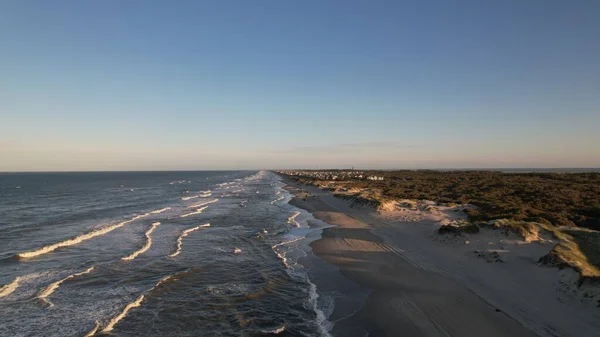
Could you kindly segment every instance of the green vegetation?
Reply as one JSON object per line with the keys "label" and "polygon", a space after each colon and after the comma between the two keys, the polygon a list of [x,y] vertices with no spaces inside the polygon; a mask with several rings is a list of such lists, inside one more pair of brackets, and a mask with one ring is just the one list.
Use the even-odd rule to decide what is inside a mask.
{"label": "green vegetation", "polygon": [[470,204],[477,207],[464,209],[471,221],[458,227],[442,226],[440,233],[462,234],[467,233],[476,234],[480,227],[491,226],[495,228],[520,234],[526,241],[538,241],[540,232],[544,231],[552,234],[559,242],[548,254],[540,259],[541,263],[561,267],[570,267],[578,271],[583,279],[600,280],[600,206],[600,173],[507,173],[492,171],[432,171],[426,170],[406,171],[372,171],[360,172],[365,176],[376,175],[385,179],[375,181],[357,178],[342,171],[337,175],[345,179],[333,181],[319,180],[309,171],[304,171],[303,175],[292,177],[303,182],[319,186],[328,186],[333,192],[342,188],[347,192],[337,194],[341,196],[367,200],[377,204],[389,199],[410,199],[431,200],[448,204]]}
{"label": "green vegetation", "polygon": [[[600,173],[506,173],[491,171],[454,171],[448,172],[421,170],[419,171],[372,171],[366,173],[385,177],[383,181],[373,181],[361,179],[353,179],[335,183],[335,185],[358,189],[367,188],[379,190],[384,198],[397,199],[418,199],[449,203],[471,204],[478,207],[467,210],[471,221],[486,221],[496,219],[505,219],[552,224],[556,226],[585,227],[600,230]],[[304,176],[306,182],[327,184]]]}

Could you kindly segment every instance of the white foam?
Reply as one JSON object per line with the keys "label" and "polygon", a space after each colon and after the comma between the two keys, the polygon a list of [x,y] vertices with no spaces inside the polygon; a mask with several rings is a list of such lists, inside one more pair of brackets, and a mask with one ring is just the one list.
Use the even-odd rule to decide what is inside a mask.
{"label": "white foam", "polygon": [[152,243],[152,239],[150,235],[161,223],[160,222],[157,222],[153,223],[151,228],[145,233],[146,241],[145,245],[141,248],[130,255],[122,258],[122,260],[132,260],[136,258],[139,255],[145,252],[151,247]]}
{"label": "white foam", "polygon": [[[282,260],[283,263],[288,269],[291,268],[291,267],[287,261],[286,255],[284,253],[280,253],[280,252],[274,249],[274,251],[279,259]],[[289,275],[289,270],[288,273]]]}
{"label": "white foam", "polygon": [[200,208],[192,212],[181,215],[180,218],[184,218],[190,216],[199,214],[203,212],[203,210],[207,209],[209,207],[207,206]]}
{"label": "white foam", "polygon": [[218,199],[215,198],[215,199],[208,201],[206,201],[192,205],[188,206],[188,208],[196,208],[200,207],[217,202],[220,200]]}
{"label": "white foam", "polygon": [[300,227],[300,225],[295,219],[297,216],[301,214],[301,212],[297,211],[295,211],[292,216],[289,217],[287,222],[290,224],[294,224],[296,227]]}
{"label": "white foam", "polygon": [[279,334],[285,331],[285,325],[282,325],[282,326],[272,330],[262,330],[261,332],[265,334]]}
{"label": "white foam", "polygon": [[276,254],[279,259],[282,260],[283,264],[288,268],[288,274],[292,272],[291,270],[291,266],[288,262],[285,252],[280,252],[275,248],[282,246],[291,244],[299,241],[305,238],[306,237],[299,237],[291,240],[282,242],[274,245],[272,247],[273,250]]}
{"label": "white foam", "polygon": [[[112,318],[108,324],[104,328],[101,332],[105,333],[109,332],[113,330],[115,325],[124,318],[125,318],[131,309],[141,306],[141,305],[147,294],[165,282],[177,275],[182,273],[176,273],[178,274],[169,275],[163,278],[151,288],[147,290],[145,294],[140,295],[136,300],[126,305],[122,312],[116,316]],[[98,328],[95,328],[96,331],[93,330],[91,335],[89,332],[87,336],[94,336],[94,335]]]}
{"label": "white foam", "polygon": [[275,200],[271,201],[271,204],[275,204],[275,203],[284,199],[286,198],[283,196],[281,196]]}
{"label": "white foam", "polygon": [[271,247],[273,248],[273,249],[283,245],[286,245],[294,243],[299,241],[305,238],[306,237],[300,237],[287,241],[282,242],[277,244]]}
{"label": "white foam", "polygon": [[46,254],[52,252],[57,249],[64,247],[72,246],[88,240],[108,233],[127,224],[148,216],[152,214],[158,214],[170,209],[169,207],[157,210],[156,210],[140,215],[134,217],[128,220],[112,225],[78,236],[77,237],[60,242],[32,251],[20,253],[17,256],[20,258],[30,258],[35,257]]}
{"label": "white foam", "polygon": [[104,333],[112,331],[115,325],[125,317],[127,316],[128,312],[132,309],[140,306],[145,297],[145,295],[141,294],[135,301],[128,304],[125,307],[121,313],[111,319],[110,321],[102,331]]}
{"label": "white foam", "polygon": [[0,288],[0,298],[3,297],[7,296],[14,292],[17,288],[21,279],[20,277],[16,277],[11,283],[5,285]]}
{"label": "white foam", "polygon": [[83,337],[93,337],[96,333],[100,327],[100,323],[97,321],[96,320],[94,328]]}
{"label": "white foam", "polygon": [[208,223],[206,224],[201,225],[188,229],[184,230],[180,235],[177,240],[177,248],[175,252],[169,255],[167,256],[171,258],[175,257],[180,254],[182,245],[182,240],[190,233],[205,227],[209,227],[211,225]]}
{"label": "white foam", "polygon": [[185,201],[197,198],[201,198],[210,197],[212,194],[210,190],[206,190],[208,191],[201,191],[199,192],[201,193],[196,195],[183,197],[180,199]]}
{"label": "white foam", "polygon": [[152,211],[149,213],[154,214],[159,214],[171,209],[170,207],[168,207],[161,209]]}
{"label": "white foam", "polygon": [[51,307],[54,306],[50,301],[46,299],[49,296],[53,293],[59,288],[62,283],[68,280],[82,275],[87,274],[93,271],[95,267],[93,266],[84,271],[77,273],[72,274],[62,279],[51,284],[44,289],[38,296],[38,298],[49,304]]}
{"label": "white foam", "polygon": [[309,277],[306,275],[306,279],[309,284],[309,295],[308,302],[311,306],[316,315],[316,323],[322,336],[327,337],[331,337],[331,334],[328,332],[333,328],[333,323],[328,320],[324,312],[318,306],[318,300],[319,296],[316,289],[316,285],[310,281]]}

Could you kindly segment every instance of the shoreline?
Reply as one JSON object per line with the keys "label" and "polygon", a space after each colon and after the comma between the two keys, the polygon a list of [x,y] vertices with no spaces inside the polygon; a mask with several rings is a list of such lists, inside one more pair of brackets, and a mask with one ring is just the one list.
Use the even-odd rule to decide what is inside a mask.
{"label": "shoreline", "polygon": [[[372,208],[354,205],[347,201],[333,196],[330,192],[297,182],[281,175],[286,188],[293,196],[289,203],[310,213],[316,218],[333,226],[323,230],[321,238],[310,243],[314,255],[336,268],[343,278],[355,283],[368,294],[355,309],[352,315],[337,302],[355,294],[340,292],[346,297],[337,298],[335,308],[330,318],[334,325],[332,335],[349,336],[505,336],[594,336],[600,325],[597,314],[591,311],[564,289],[555,288],[569,276],[569,271],[540,267],[525,259],[542,251],[548,243],[522,244],[503,236],[499,239],[493,231],[485,231],[477,235],[451,238],[432,234],[438,225],[433,219],[407,220],[405,211],[401,217],[384,218]],[[504,263],[493,263],[475,255],[473,249],[487,248],[502,241],[509,251]]]}
{"label": "shoreline", "polygon": [[321,194],[329,193],[303,186],[302,190],[311,190],[311,197],[303,198],[298,193],[298,185],[283,176],[286,187],[294,196],[289,203],[309,212],[316,218],[334,226],[323,230],[322,238],[311,242],[313,253],[328,263],[337,267],[342,275],[367,289],[370,293],[358,311],[343,321],[336,321],[341,306],[336,305],[331,320],[336,323],[332,331],[333,335],[356,336],[391,336],[395,335],[414,336],[434,336],[439,335],[462,336],[533,336],[536,335],[449,277],[419,269],[398,255],[399,248],[385,243],[383,238],[372,232],[373,227],[367,223],[349,215],[343,207],[344,200],[334,204],[324,202]]}

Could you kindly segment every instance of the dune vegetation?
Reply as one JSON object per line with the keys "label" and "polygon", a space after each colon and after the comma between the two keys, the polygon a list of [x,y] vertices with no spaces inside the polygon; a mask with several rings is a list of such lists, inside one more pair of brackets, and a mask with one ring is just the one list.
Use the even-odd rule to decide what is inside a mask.
{"label": "dune vegetation", "polygon": [[[309,184],[327,188],[339,196],[355,198],[360,201],[381,204],[386,201],[407,199],[435,201],[444,204],[467,204],[475,206],[464,208],[469,220],[462,228],[445,228],[441,232],[468,233],[478,233],[477,227],[494,226],[520,234],[526,240],[534,240],[540,231],[549,233],[559,242],[549,254],[539,259],[542,263],[559,267],[572,267],[584,277],[600,281],[600,173],[507,173],[495,171],[435,171],[431,170],[375,171],[363,171],[358,174],[353,171],[328,171],[328,179],[323,179],[323,174],[314,174],[320,171],[305,171],[301,174],[295,174],[293,178]],[[377,179],[364,179],[372,176],[381,177]]]}

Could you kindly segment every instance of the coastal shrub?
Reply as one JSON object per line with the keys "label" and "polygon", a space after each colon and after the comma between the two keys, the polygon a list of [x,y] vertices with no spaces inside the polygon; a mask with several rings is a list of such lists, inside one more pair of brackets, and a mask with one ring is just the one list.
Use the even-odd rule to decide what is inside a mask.
{"label": "coastal shrub", "polygon": [[[467,213],[471,221],[485,221],[502,218],[520,221],[535,219],[537,222],[570,227],[578,226],[600,230],[600,173],[507,173],[495,171],[462,171],[402,170],[400,171],[362,171],[363,176],[375,175],[384,177],[384,181],[374,181],[362,179],[347,180],[340,184],[347,188],[372,189],[381,191],[382,198],[401,199],[424,199],[437,201],[442,203],[473,204],[478,209],[469,209]],[[308,183],[326,184],[306,175],[298,178]],[[343,175],[341,170],[338,175]]]}

